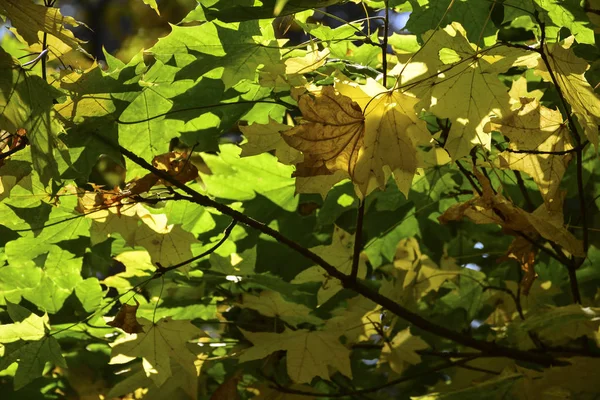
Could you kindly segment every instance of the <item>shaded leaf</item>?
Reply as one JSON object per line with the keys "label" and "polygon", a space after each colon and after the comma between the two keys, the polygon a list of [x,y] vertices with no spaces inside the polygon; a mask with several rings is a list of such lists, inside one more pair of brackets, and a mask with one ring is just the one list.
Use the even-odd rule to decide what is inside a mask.
{"label": "shaded leaf", "polygon": [[286,330],[282,334],[270,333],[259,333],[242,331],[245,337],[255,345],[244,351],[239,360],[243,362],[263,358],[276,351],[283,350],[287,351],[287,366],[288,374],[295,383],[309,383],[314,377],[318,376],[324,379],[330,380],[329,365],[343,374],[351,378],[352,374],[350,367],[350,351],[340,343],[337,335],[323,331],[309,331],[302,329],[294,331]]}

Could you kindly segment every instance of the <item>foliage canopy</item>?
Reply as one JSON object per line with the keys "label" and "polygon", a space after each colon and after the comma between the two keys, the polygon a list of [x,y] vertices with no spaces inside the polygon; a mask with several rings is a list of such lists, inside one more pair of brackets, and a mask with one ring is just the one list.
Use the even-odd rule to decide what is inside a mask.
{"label": "foliage canopy", "polygon": [[[0,382],[4,398],[283,399],[337,398],[404,399],[539,398],[596,399],[600,352],[600,171],[598,145],[600,61],[595,43],[600,5],[597,1],[358,0],[368,17],[331,27],[318,22],[338,0],[203,0],[154,44],[125,61],[106,53],[106,63],[90,62],[78,69],[64,64],[66,57],[85,59],[85,44],[68,29],[81,23],[61,14],[54,1],[0,0],[0,14],[11,23],[13,36],[3,38],[0,56]],[[393,12],[411,12],[405,30],[390,32]],[[288,28],[303,31],[308,41],[298,44],[284,38]],[[144,0],[158,14],[157,1]]]}

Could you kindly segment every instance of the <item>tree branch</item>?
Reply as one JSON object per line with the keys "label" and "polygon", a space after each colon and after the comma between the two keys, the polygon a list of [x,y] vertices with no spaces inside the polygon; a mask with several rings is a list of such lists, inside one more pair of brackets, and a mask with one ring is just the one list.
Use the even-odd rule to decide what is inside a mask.
{"label": "tree branch", "polygon": [[360,205],[357,212],[357,223],[354,243],[352,265],[351,270],[350,279],[355,280],[357,279],[360,260],[360,253],[362,249],[362,239],[363,223],[365,211],[365,199],[360,200]]}
{"label": "tree branch", "polygon": [[488,354],[501,355],[516,360],[534,363],[545,366],[569,364],[546,354],[540,354],[502,346],[495,343],[473,338],[431,322],[411,311],[366,285],[341,272],[335,267],[316,254],[263,223],[225,205],[215,201],[177,180],[166,172],[159,170],[143,159],[125,148],[109,141],[92,131],[91,134],[108,145],[118,150],[129,159],[190,196],[187,200],[206,207],[211,207],[228,216],[275,239],[321,267],[331,276],[339,280],[345,288],[350,289],[380,305],[418,328],[453,341],[459,344],[479,350]]}

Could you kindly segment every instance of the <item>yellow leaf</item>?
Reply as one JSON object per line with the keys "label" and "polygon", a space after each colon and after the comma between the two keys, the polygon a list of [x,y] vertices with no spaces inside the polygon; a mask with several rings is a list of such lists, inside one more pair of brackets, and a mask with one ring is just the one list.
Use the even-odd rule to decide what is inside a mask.
{"label": "yellow leaf", "polygon": [[[316,254],[335,267],[339,271],[347,275],[351,273],[352,265],[354,241],[354,236],[335,226],[332,238],[332,242],[330,245],[318,246],[310,249]],[[323,282],[318,294],[318,305],[322,304],[332,297],[343,288],[340,281],[327,275],[323,268],[319,266],[314,266],[305,270],[296,276],[292,282],[297,284],[308,282]],[[362,279],[366,277],[367,270],[365,260],[359,259],[357,278]]]}
{"label": "yellow leaf", "polygon": [[[539,56],[533,52],[527,52],[512,48],[498,48],[479,53],[476,46],[468,42],[464,30],[460,24],[454,23],[441,30],[429,31],[422,36],[426,44],[414,57],[403,55],[400,63],[389,73],[398,75],[401,80],[400,89],[408,91],[423,100],[417,105],[418,109],[428,109],[438,117],[451,119],[452,125],[444,146],[453,160],[466,156],[474,146],[479,145],[489,149],[491,145],[491,135],[482,129],[492,116],[502,116],[510,112],[510,99],[506,87],[498,78],[498,74],[504,72],[513,66],[531,66]],[[448,58],[448,49],[452,49],[452,57]],[[449,60],[455,62],[448,65]]]}
{"label": "yellow leaf", "polygon": [[290,57],[284,61],[286,66],[285,73],[286,75],[301,74],[305,74],[313,71],[325,64],[326,60],[330,53],[330,49],[326,48],[320,51],[316,45],[312,46],[309,46],[306,55],[299,57]]}
{"label": "yellow leaf", "polygon": [[387,341],[383,346],[380,361],[381,363],[388,362],[392,370],[400,375],[405,370],[408,364],[413,365],[421,362],[421,358],[417,351],[425,349],[429,347],[427,343],[419,337],[411,335],[409,327],[407,328],[395,334],[397,335],[388,343]]}
{"label": "yellow leaf", "polygon": [[311,309],[302,304],[290,302],[284,299],[280,293],[272,291],[263,291],[257,296],[247,293],[242,296],[242,301],[238,304],[240,307],[253,309],[265,316],[272,317],[277,317],[287,322],[295,325],[302,322],[318,323],[322,321],[318,318],[310,315]]}
{"label": "yellow leaf", "polygon": [[326,321],[325,325],[325,329],[330,332],[338,332],[346,337],[348,343],[354,343],[370,339],[371,336],[379,333],[374,324],[380,324],[382,316],[382,311],[381,307],[372,301],[361,296],[357,296],[347,301],[347,306],[333,312],[333,316]]}
{"label": "yellow leaf", "polygon": [[61,15],[59,9],[54,7],[47,7],[35,4],[31,1],[15,0],[3,0],[0,4],[0,13],[10,19],[12,26],[16,29],[29,45],[31,45],[38,42],[38,30],[50,34],[74,49],[80,48],[80,40],[76,39],[71,31],[65,27],[65,25],[78,26],[79,24],[74,18]]}
{"label": "yellow leaf", "polygon": [[[509,94],[511,98],[510,101],[512,109],[517,109],[521,107],[524,103],[528,103],[529,101],[534,99],[539,101],[545,92],[538,89],[528,91],[527,86],[527,80],[524,76],[520,76],[517,80],[513,81]],[[524,102],[523,97],[525,100]]]}
{"label": "yellow leaf", "polygon": [[[550,109],[540,105],[536,99],[523,105],[517,110],[501,120],[493,119],[491,123],[486,126],[486,131],[499,131],[510,139],[509,148],[514,151],[526,151],[557,152],[569,150],[573,148],[570,142],[568,129],[562,119],[560,111]],[[517,153],[506,151],[499,155],[499,167],[521,171],[531,176],[537,185],[545,202],[548,206],[557,195],[558,189],[569,162],[572,158],[571,154],[556,155],[552,154],[539,154]]]}
{"label": "yellow leaf", "polygon": [[143,277],[148,278],[153,274],[156,268],[151,262],[151,258],[147,251],[128,251],[120,254],[115,257],[116,260],[125,265],[126,270],[115,275],[109,276],[101,282],[109,287],[116,288],[120,293],[124,293],[132,288],[132,284],[129,280],[133,278]]}
{"label": "yellow leaf", "polygon": [[[594,90],[585,77],[585,73],[589,68],[589,64],[584,60],[576,56],[571,48],[574,41],[574,36],[570,36],[560,43],[547,44],[545,49],[551,70],[554,74],[565,99],[578,119],[589,141],[598,149],[598,126],[600,122],[600,98],[595,94]],[[535,73],[547,81],[553,81],[544,61],[540,60]]]}
{"label": "yellow leaf", "polygon": [[188,341],[201,336],[205,336],[204,332],[196,327],[189,321],[172,320],[170,317],[154,323],[144,318],[139,319],[146,333],[139,333],[125,336],[110,344],[112,348],[110,364],[120,364],[139,357],[143,358],[143,365],[147,376],[151,378],[157,386],[161,386],[171,375],[171,361],[176,362],[182,366],[186,372],[193,375],[197,374],[196,364],[197,356],[187,348]]}
{"label": "yellow leaf", "polygon": [[389,175],[393,174],[399,189],[407,196],[417,165],[417,145],[426,145],[430,139],[424,121],[419,120],[414,110],[417,99],[396,91],[389,91],[372,79],[368,80],[366,85],[359,85],[345,79],[337,79],[334,88],[328,86],[321,88],[317,94],[310,93],[300,96],[299,106],[304,118],[299,125],[283,133],[286,143],[304,153],[304,161],[297,165],[296,176],[301,177],[333,174],[337,171],[342,171],[350,176],[362,196],[366,195],[376,188],[384,188]]}
{"label": "yellow leaf", "polygon": [[98,243],[107,239],[114,233],[120,234],[128,245],[132,247],[139,246],[144,247],[150,255],[154,263],[158,262],[165,267],[190,259],[193,255],[191,249],[192,244],[199,243],[193,234],[182,229],[180,225],[168,224],[167,216],[163,214],[152,214],[142,205],[138,203],[134,205],[127,205],[119,209],[113,208],[94,212],[85,216],[93,220],[91,231],[92,243]]}
{"label": "yellow leaf", "polygon": [[339,170],[330,175],[322,175],[302,177],[298,176],[296,178],[295,193],[319,193],[324,200],[331,188],[337,184],[349,178],[348,174],[343,171]]}
{"label": "yellow leaf", "polygon": [[394,261],[394,268],[405,273],[396,275],[399,279],[404,274],[403,285],[402,289],[410,290],[417,300],[431,291],[437,291],[445,281],[453,279],[459,274],[459,270],[454,263],[450,262],[444,263],[448,270],[442,270],[426,255],[421,253],[418,242],[415,238],[408,238],[400,241],[397,246]]}
{"label": "yellow leaf", "polygon": [[292,128],[291,126],[278,123],[270,118],[269,124],[253,124],[249,126],[240,126],[240,130],[244,135],[248,141],[242,145],[241,157],[252,156],[273,150],[275,151],[275,155],[281,163],[289,165],[297,163],[302,161],[302,154],[297,150],[287,144],[282,137],[281,133]]}
{"label": "yellow leaf", "polygon": [[238,360],[242,362],[264,358],[274,352],[282,350],[287,351],[287,366],[288,374],[295,383],[309,383],[317,376],[327,380],[330,379],[329,367],[330,367],[352,379],[352,374],[350,366],[350,351],[338,341],[338,335],[323,331],[310,331],[302,329],[294,331],[286,330],[282,334],[272,333],[258,333],[241,330],[244,335],[254,346],[245,350]]}

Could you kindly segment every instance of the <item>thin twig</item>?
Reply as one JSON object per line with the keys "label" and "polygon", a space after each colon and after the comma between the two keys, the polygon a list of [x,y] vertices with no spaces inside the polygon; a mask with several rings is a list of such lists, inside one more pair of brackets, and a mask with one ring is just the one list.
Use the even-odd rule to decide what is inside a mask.
{"label": "thin twig", "polygon": [[158,267],[153,278],[155,279],[162,276],[168,272],[176,269],[186,265],[202,258],[212,253],[218,249],[227,240],[236,224],[237,224],[237,220],[233,219],[224,231],[223,236],[216,244],[209,249],[202,253],[196,256],[189,259],[168,267],[164,267],[158,263],[156,263],[157,267]]}
{"label": "thin twig", "polygon": [[519,189],[521,192],[524,198],[526,206],[525,209],[526,211],[531,212],[535,209],[535,206],[533,202],[525,185],[525,183],[520,172],[521,171],[513,170],[513,172],[515,175]]}
{"label": "thin twig", "polygon": [[455,163],[458,167],[461,172],[467,179],[473,188],[478,194],[481,197],[483,193],[481,188],[476,184],[471,175],[471,172],[466,169],[460,162],[459,160],[456,160]]}

